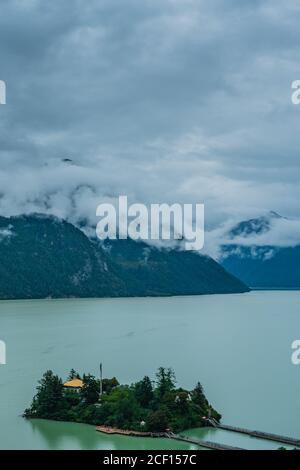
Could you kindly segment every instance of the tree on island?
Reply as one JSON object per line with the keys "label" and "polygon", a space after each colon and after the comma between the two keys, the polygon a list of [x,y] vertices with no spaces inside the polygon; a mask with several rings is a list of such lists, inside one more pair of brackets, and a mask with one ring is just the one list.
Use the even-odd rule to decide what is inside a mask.
{"label": "tree on island", "polygon": [[72,368],[70,372],[68,377],[68,381],[70,381],[76,379],[81,379],[80,374],[77,372]]}
{"label": "tree on island", "polygon": [[83,386],[81,390],[81,395],[84,401],[88,404],[93,404],[97,402],[99,398],[99,383],[95,378],[94,376],[90,374],[86,375],[84,373],[83,378]]}
{"label": "tree on island", "polygon": [[146,375],[141,381],[136,383],[134,387],[135,396],[137,400],[142,407],[147,408],[151,405],[150,404],[154,397],[153,387],[150,378]]}
{"label": "tree on island", "polygon": [[206,406],[207,408],[208,403],[204,393],[203,387],[199,381],[196,385],[196,386],[192,392],[191,391],[191,396],[194,403],[199,406],[203,409],[205,409]]}
{"label": "tree on island", "polygon": [[[189,428],[201,427],[206,424],[204,417],[210,415],[219,422],[221,415],[211,407],[199,382],[193,390],[189,391],[182,388],[176,388],[176,381],[173,369],[160,367],[156,375],[156,380],[153,384],[147,375],[142,380],[131,385],[121,385],[116,378],[103,380],[103,393],[100,400],[100,383],[92,374],[83,374],[83,386],[79,393],[71,389],[64,388],[62,380],[51,371],[47,371],[38,385],[36,394],[29,409],[25,411],[24,416],[28,418],[42,418],[87,423],[97,425],[104,425],[127,430],[158,432],[165,432],[168,428],[177,433]],[[72,376],[76,374],[72,369]]]}
{"label": "tree on island", "polygon": [[106,393],[111,393],[112,389],[120,385],[116,377],[114,377],[110,379],[107,378],[103,379],[102,383],[103,387],[103,392]]}
{"label": "tree on island", "polygon": [[168,392],[170,392],[175,389],[176,379],[174,371],[172,368],[169,368],[159,367],[158,371],[156,374],[156,390],[159,397],[159,398],[163,398]]}
{"label": "tree on island", "polygon": [[149,413],[147,424],[147,428],[149,431],[156,432],[164,432],[168,429],[169,425],[170,416],[169,415],[168,409],[165,407]]}
{"label": "tree on island", "polygon": [[52,418],[58,417],[62,409],[63,395],[63,384],[61,379],[56,375],[54,375],[52,371],[48,370],[43,376],[39,383],[37,389],[37,393],[33,400],[32,409],[35,415],[39,416],[43,416],[45,418]]}

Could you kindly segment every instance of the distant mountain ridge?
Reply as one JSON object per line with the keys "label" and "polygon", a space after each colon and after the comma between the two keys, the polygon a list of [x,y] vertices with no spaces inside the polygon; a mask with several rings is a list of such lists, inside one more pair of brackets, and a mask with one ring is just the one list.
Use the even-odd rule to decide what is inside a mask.
{"label": "distant mountain ridge", "polygon": [[267,233],[272,230],[272,223],[279,219],[288,220],[275,212],[271,211],[269,214],[257,218],[244,221],[238,224],[229,232],[229,238],[233,242],[222,246],[222,258],[220,261],[223,267],[236,276],[252,288],[295,289],[300,288],[300,245],[291,247],[281,247],[270,244],[260,245],[253,243],[248,246],[243,245],[236,241],[240,236],[246,239],[254,235],[259,235]]}
{"label": "distant mountain ridge", "polygon": [[160,249],[130,240],[119,240],[102,243],[90,239],[80,230],[71,224],[59,218],[38,214],[13,217],[0,217],[0,299],[86,297],[109,297],[183,295],[246,292],[250,289],[210,258],[201,256],[194,252]]}
{"label": "distant mountain ridge", "polygon": [[243,221],[237,224],[229,233],[230,237],[234,239],[237,236],[241,236],[245,237],[255,234],[260,234],[265,233],[269,231],[271,227],[272,220],[277,219],[282,219],[283,217],[274,211],[270,211],[267,215],[264,215],[257,218],[250,219],[246,221]]}

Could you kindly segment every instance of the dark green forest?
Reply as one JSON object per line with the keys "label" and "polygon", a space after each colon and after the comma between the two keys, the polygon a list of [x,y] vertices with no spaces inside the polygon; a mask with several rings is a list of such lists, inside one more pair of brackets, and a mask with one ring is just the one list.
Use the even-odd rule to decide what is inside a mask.
{"label": "dark green forest", "polygon": [[[103,393],[100,398],[100,382],[93,375],[87,374],[82,375],[83,385],[79,393],[75,391],[64,388],[62,379],[48,370],[39,382],[37,388],[37,392],[33,399],[31,406],[23,412],[25,418],[38,418],[85,423],[96,425],[104,425],[126,430],[158,432],[163,432],[168,429],[177,432],[190,428],[200,427],[205,424],[203,417],[210,416],[219,421],[222,416],[211,407],[205,395],[202,385],[198,382],[193,390],[189,391],[176,385],[175,372],[170,368],[159,367],[153,382],[147,375],[141,380],[130,385],[121,385],[116,378],[103,380]],[[80,378],[79,374],[72,370],[68,379]]]}
{"label": "dark green forest", "polygon": [[145,243],[131,240],[114,240],[103,243],[87,237],[83,231],[64,220],[39,214],[6,218],[0,216],[0,299],[65,298],[120,297],[186,295],[245,292],[249,290],[246,286],[208,256],[200,256],[197,252],[163,249],[158,249]]}

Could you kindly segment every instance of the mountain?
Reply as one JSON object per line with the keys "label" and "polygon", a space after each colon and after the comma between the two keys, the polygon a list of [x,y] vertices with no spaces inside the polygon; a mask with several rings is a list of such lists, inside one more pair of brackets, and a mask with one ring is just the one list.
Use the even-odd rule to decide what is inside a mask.
{"label": "mountain", "polygon": [[103,243],[89,239],[82,231],[64,220],[39,214],[14,217],[0,217],[0,299],[86,297],[109,297],[175,295],[247,292],[248,288],[213,260],[195,253],[173,250],[159,249],[130,240],[119,240]]}
{"label": "mountain", "polygon": [[122,295],[126,295],[126,287],[118,275],[108,268],[106,257],[100,252],[96,250],[84,233],[72,225],[57,218],[40,215],[6,218],[0,216],[0,298],[34,298],[57,297],[86,297]]}
{"label": "mountain", "polygon": [[185,295],[242,292],[249,291],[248,287],[227,272],[215,261],[207,256],[203,256],[191,251],[183,251],[167,249],[158,249],[141,242],[138,243],[132,240],[126,240],[107,241],[104,245],[109,251],[110,259],[115,269],[126,283],[129,294],[141,296],[146,295],[156,296],[171,295]]}
{"label": "mountain", "polygon": [[229,237],[233,239],[238,236],[246,237],[254,234],[256,235],[260,235],[269,231],[270,231],[273,221],[277,219],[283,219],[283,217],[275,212],[271,211],[266,215],[260,217],[251,219],[246,221],[243,221],[236,225],[230,232]]}
{"label": "mountain", "polygon": [[229,239],[233,241],[222,247],[222,258],[220,262],[224,268],[253,288],[283,288],[290,289],[295,288],[300,288],[300,246],[290,247],[279,247],[271,244],[259,245],[253,242],[248,245],[241,244],[241,237],[245,239],[266,234],[271,232],[273,224],[279,219],[285,219],[275,212],[270,212],[269,214],[237,224],[229,233]]}

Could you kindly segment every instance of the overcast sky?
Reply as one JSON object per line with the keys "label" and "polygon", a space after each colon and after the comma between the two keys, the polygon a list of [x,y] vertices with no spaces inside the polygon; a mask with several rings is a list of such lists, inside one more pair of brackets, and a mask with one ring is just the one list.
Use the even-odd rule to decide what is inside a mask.
{"label": "overcast sky", "polygon": [[[0,0],[0,78],[7,83],[7,104],[0,107],[0,213],[7,215],[30,211],[51,212],[70,220],[93,219],[97,205],[105,199],[126,193],[133,202],[204,202],[208,227],[233,219],[242,219],[272,210],[293,218],[300,217],[299,192],[300,166],[300,107],[291,103],[291,82],[300,78],[300,3],[292,0],[74,0]],[[65,158],[73,159],[73,165],[61,161]]]}

